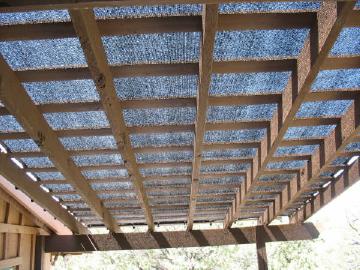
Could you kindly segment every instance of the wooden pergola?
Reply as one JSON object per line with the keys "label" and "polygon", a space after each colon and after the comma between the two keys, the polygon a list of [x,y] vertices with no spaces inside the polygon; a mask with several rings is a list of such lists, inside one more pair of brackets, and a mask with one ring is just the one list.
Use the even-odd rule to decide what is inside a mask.
{"label": "wooden pergola", "polygon": [[[315,8],[310,1],[298,8],[281,8],[275,4],[253,10],[237,10],[232,1],[193,0],[164,1],[160,0],[90,1],[0,1],[0,126],[0,174],[68,228],[74,235],[59,235],[48,229],[43,233],[36,222],[31,226],[15,225],[3,220],[1,233],[47,234],[36,239],[36,269],[42,269],[43,253],[68,253],[100,250],[169,248],[251,243],[257,243],[259,269],[267,269],[265,242],[312,239],[318,235],[315,225],[302,223],[359,179],[360,131],[359,41],[360,37],[360,9],[356,1],[324,1]],[[188,230],[164,233],[155,231],[155,224],[185,224]],[[34,48],[47,52],[48,41],[56,53],[64,49],[63,59],[31,53]],[[193,230],[194,224],[223,222],[224,228],[220,230]],[[148,233],[121,233],[121,226],[148,226]],[[257,227],[231,228],[236,220],[257,219]],[[12,258],[3,257],[0,266],[21,265],[21,253]],[[104,226],[112,233],[108,235],[89,234],[89,228]],[[280,216],[288,216],[291,224],[275,226],[269,224]],[[58,19],[46,13],[48,10],[66,12],[69,17]],[[74,41],[83,56],[76,55],[77,47],[66,49],[69,40]],[[353,31],[352,39],[342,37],[347,28]],[[281,81],[280,89],[275,89],[276,80]],[[93,90],[96,97],[85,96]],[[276,36],[268,41],[270,31]],[[264,82],[265,89],[255,88]],[[47,14],[41,22],[40,12]],[[133,13],[125,13],[129,5]],[[74,91],[68,90],[67,85],[72,85]],[[8,197],[0,198],[11,204]],[[347,82],[355,78],[355,85]],[[290,40],[280,39],[286,35]]]}

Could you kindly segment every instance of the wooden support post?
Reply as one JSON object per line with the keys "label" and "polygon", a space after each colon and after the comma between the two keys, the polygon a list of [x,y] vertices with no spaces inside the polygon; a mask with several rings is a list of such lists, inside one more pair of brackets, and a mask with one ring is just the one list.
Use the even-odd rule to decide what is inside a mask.
{"label": "wooden support post", "polygon": [[34,269],[37,270],[42,270],[42,265],[44,250],[44,238],[40,236],[38,237],[36,237],[35,248],[35,259],[34,263],[35,265]]}
{"label": "wooden support post", "polygon": [[256,229],[256,248],[257,252],[258,268],[260,270],[266,270],[268,269],[267,260],[266,248],[265,235],[265,228],[262,226],[257,226]]}
{"label": "wooden support post", "polygon": [[45,238],[42,236],[38,236],[37,238],[36,236],[35,251],[35,259],[34,263],[35,265],[34,269],[37,270],[46,270],[50,269],[50,254],[46,254],[45,251]]}

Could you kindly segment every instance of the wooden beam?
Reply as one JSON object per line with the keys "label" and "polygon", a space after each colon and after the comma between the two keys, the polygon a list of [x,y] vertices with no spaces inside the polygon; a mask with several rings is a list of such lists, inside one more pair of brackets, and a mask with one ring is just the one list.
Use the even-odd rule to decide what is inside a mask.
{"label": "wooden beam", "polygon": [[[102,20],[98,20],[98,28],[101,36],[113,36],[137,34],[157,33],[178,32],[196,32],[201,30],[201,16],[174,16],[172,17],[133,18]],[[0,26],[0,32],[1,40],[29,40],[46,39],[67,38],[76,37],[76,34],[72,26],[71,22],[60,22],[56,23],[26,24]]]}
{"label": "wooden beam", "polygon": [[[195,127],[193,124],[180,124],[176,125],[161,125],[143,126],[139,126],[127,127],[130,134],[152,133],[184,132],[194,131]],[[221,130],[244,129],[255,129],[268,128],[270,122],[266,120],[252,121],[243,120],[245,121],[228,122],[218,123],[205,123],[205,130]],[[58,137],[66,137],[89,136],[105,136],[113,134],[111,128],[103,128],[93,129],[66,129],[54,131]],[[315,119],[299,119],[293,124],[294,126],[309,125],[312,123],[317,123],[317,125],[331,123],[335,122],[334,118],[317,118]],[[0,140],[19,139],[26,139],[30,136],[25,132],[12,132],[10,133],[0,133]]]}
{"label": "wooden beam", "polygon": [[347,89],[345,90],[341,89],[337,89],[321,91],[317,91],[309,93],[305,98],[305,102],[312,101],[316,101],[337,100],[351,100],[355,98],[360,95],[360,88],[355,88],[357,89]]}
{"label": "wooden beam", "polygon": [[329,125],[336,125],[340,122],[339,121],[340,118],[336,117],[315,117],[313,118],[297,118],[292,121],[289,125],[291,127],[306,127],[310,126]]}
{"label": "wooden beam", "polygon": [[359,27],[360,25],[360,11],[357,7],[357,9],[352,10],[346,20],[345,27]]}
{"label": "wooden beam", "polygon": [[[163,76],[186,75],[194,75],[198,74],[198,64],[194,63],[183,63],[179,64],[142,64],[115,66],[110,67],[112,73],[114,78],[124,77],[147,76]],[[213,73],[232,73],[255,72],[274,72],[289,71],[293,70],[296,63],[296,59],[268,59],[264,60],[260,59],[253,60],[213,62]],[[29,70],[17,71],[15,72],[21,82],[33,82],[59,80],[91,79],[91,74],[87,68],[78,67],[80,68],[61,68],[38,70]],[[330,57],[325,60],[321,69],[329,69],[352,68],[358,67],[357,56],[350,56],[348,57]],[[125,101],[124,107],[127,106]]]}
{"label": "wooden beam", "polygon": [[4,223],[0,223],[0,233],[9,233],[26,234],[30,234],[49,235],[49,233],[42,229],[43,228],[29,226],[17,225],[10,224]]}
{"label": "wooden beam", "polygon": [[15,258],[3,259],[5,260],[0,260],[0,269],[6,269],[18,266],[22,264],[23,262],[23,258],[21,257],[13,257]]}
{"label": "wooden beam", "polygon": [[281,94],[275,93],[271,93],[273,94],[253,94],[249,95],[229,96],[209,96],[209,105],[212,106],[223,106],[244,105],[251,105],[272,104],[277,104],[277,105],[281,104]]}
{"label": "wooden beam", "polygon": [[[328,70],[342,69],[346,69],[359,68],[360,64],[360,56],[358,55],[349,55],[351,56],[333,57],[328,57],[324,62],[321,67],[321,69]],[[360,22],[360,18],[359,16],[359,20]]]}
{"label": "wooden beam", "polygon": [[[59,170],[69,182],[73,186],[89,205],[96,214],[104,220],[104,224],[112,231],[118,231],[118,226],[89,185],[87,181],[76,166],[66,151],[55,133],[50,127],[47,122],[31,100],[19,80],[2,57],[0,58],[0,79],[1,83],[0,90],[0,97],[1,101],[22,126],[24,129],[39,146],[43,153],[48,156]],[[24,192],[33,192],[27,186]],[[7,178],[12,179],[12,177]],[[76,226],[71,226],[75,228]]]}
{"label": "wooden beam", "polygon": [[[100,36],[115,36],[136,34],[186,32],[201,32],[201,16],[170,16],[168,17],[132,18],[120,19],[122,18],[103,20],[98,20],[98,25]],[[309,28],[316,19],[316,13],[312,12],[304,12],[300,13],[263,13],[241,14],[223,14],[219,16],[218,31],[227,31],[257,29],[255,30],[266,29]],[[0,26],[0,40],[4,41],[15,40],[27,40],[48,39],[76,37],[76,34],[70,22],[60,22],[56,23],[26,24],[10,25]]]}
{"label": "wooden beam", "polygon": [[[0,12],[30,11],[35,10],[65,9],[76,8],[89,8],[102,7],[133,6],[174,4],[173,0],[127,0],[119,1],[107,0],[103,1],[95,0],[81,0],[75,3],[73,0],[59,0],[55,1],[49,0],[44,0],[40,3],[35,0],[3,0],[3,6]],[[179,0],[175,3],[180,4],[211,4],[230,3],[234,0]],[[285,0],[283,1],[300,2],[304,0]],[[255,2],[259,0],[248,0],[248,2]],[[275,2],[279,0],[268,0],[268,2]],[[340,0],[343,1],[349,1],[347,0]]]}
{"label": "wooden beam", "polygon": [[139,202],[143,207],[149,230],[152,231],[154,228],[153,218],[146,194],[143,185],[143,178],[137,166],[135,155],[132,149],[129,135],[129,131],[126,126],[123,114],[123,109],[118,101],[113,79],[107,60],[106,54],[102,44],[101,38],[98,27],[96,23],[94,13],[90,10],[75,10],[70,10],[70,15],[76,32],[79,37],[91,74],[100,96],[102,105],[109,120],[114,137],[119,151],[123,159],[128,172],[129,176],[132,181],[138,196]]}
{"label": "wooden beam", "polygon": [[[114,66],[110,68],[114,78],[124,77],[147,76],[162,76],[185,75],[190,75],[198,73],[198,66],[193,63],[185,63],[183,64],[142,64],[130,65]],[[16,74],[22,82],[50,81],[55,80],[68,80],[87,79],[91,79],[91,75],[88,68],[62,68],[39,70],[33,70],[17,71]]]}
{"label": "wooden beam", "polygon": [[[238,143],[230,143],[232,144],[224,143],[210,143],[212,144],[207,143],[203,144],[203,150],[209,151],[211,150],[232,149],[239,149],[254,148],[258,148],[259,146],[259,142],[240,142]],[[192,146],[188,145],[184,145],[186,146],[174,146],[152,147],[142,147],[134,148],[134,152],[137,153],[160,152],[173,151],[191,151],[193,150]],[[97,153],[97,150],[95,150],[94,153]],[[90,154],[90,151],[86,151],[89,152]]]}
{"label": "wooden beam", "polygon": [[[352,11],[356,1],[338,4],[335,2],[323,2],[318,14],[317,23],[315,27],[307,39],[298,59],[298,67],[296,75],[292,74],[292,78],[296,83],[292,92],[293,96],[292,100],[287,101],[292,103],[280,126],[279,130],[273,130],[277,135],[268,150],[266,156],[262,161],[256,174],[253,179],[251,187],[256,185],[260,178],[265,172],[268,165],[277,149],[281,144],[288,129],[292,124],[301,105],[304,101],[306,97],[311,90],[311,86],[320,70],[320,68],[326,59],[341,30],[345,23],[347,15]],[[249,195],[247,191],[242,200],[239,209],[245,204]],[[228,227],[231,226],[231,222],[224,224]],[[232,211],[229,208],[229,213]]]}
{"label": "wooden beam", "polygon": [[260,13],[238,14],[223,14],[219,15],[218,22],[218,31],[227,31],[250,30],[259,30],[278,29],[301,28],[308,28],[315,22],[316,18],[316,12],[300,12],[298,13]]}
{"label": "wooden beam", "polygon": [[[139,134],[142,133],[152,133],[181,132],[194,131],[194,125],[159,125],[157,126],[150,126],[128,127],[129,133]],[[112,131],[111,128],[105,128],[93,129],[69,129],[54,131],[58,137],[66,137],[89,136],[103,136],[112,135]],[[19,139],[26,139],[30,136],[25,132],[14,132],[12,133],[0,133],[0,140]],[[224,124],[221,123],[217,124],[210,125],[213,130],[217,130],[222,128]],[[250,123],[251,127],[255,125]]]}
{"label": "wooden beam", "polygon": [[232,144],[226,143],[207,143],[203,144],[203,149],[207,151],[213,150],[234,149],[240,149],[255,148],[259,148],[260,146],[260,142],[256,141],[254,142],[244,142],[230,143]]}
{"label": "wooden beam", "polygon": [[197,98],[197,113],[195,125],[194,154],[192,170],[191,190],[189,211],[187,223],[187,230],[191,230],[193,225],[193,220],[196,207],[196,197],[198,192],[201,162],[202,148],[206,126],[206,122],[208,103],[209,91],[212,71],[213,57],[213,52],[214,48],[216,31],[218,22],[218,5],[203,5],[202,24],[202,40],[199,67],[199,84]]}
{"label": "wooden beam", "polygon": [[[104,234],[59,236],[55,235],[45,236],[45,252],[59,252],[63,253],[76,252],[115,250],[159,249],[164,248],[195,247],[245,244],[256,243],[256,233],[257,227],[243,227],[245,228],[226,229],[179,231],[140,233]],[[319,233],[314,225],[310,223],[299,225],[292,225],[270,226],[264,228],[263,242],[305,240],[317,238]]]}
{"label": "wooden beam", "polygon": [[270,121],[264,120],[243,120],[241,121],[230,122],[214,123],[205,123],[204,122],[205,130],[225,130],[244,129],[259,129],[268,128],[270,124]]}
{"label": "wooden beam", "polygon": [[[131,65],[111,66],[110,68],[113,78],[145,76],[163,76],[186,75],[197,75],[199,71],[198,63],[182,63],[180,64],[137,64]],[[269,59],[265,60],[257,59],[252,60],[226,61],[213,63],[213,73],[233,73],[256,72],[266,72],[287,71],[291,71],[296,63],[296,59]],[[78,68],[61,68],[38,70],[29,70],[17,71],[16,74],[21,82],[36,82],[43,81],[64,80],[91,79],[91,75],[88,69],[80,67]]]}
{"label": "wooden beam", "polygon": [[303,155],[292,155],[280,156],[276,156],[272,157],[272,162],[276,162],[291,161],[303,160],[307,161],[311,159],[311,155],[307,155],[305,154]]}
{"label": "wooden beam", "polygon": [[13,184],[24,192],[32,199],[35,201],[45,209],[46,209],[55,217],[59,220],[65,225],[72,231],[76,233],[82,233],[87,232],[87,228],[77,221],[64,209],[54,200],[46,193],[41,189],[39,185],[26,176],[25,172],[17,167],[14,163],[10,161],[6,154],[0,154],[0,173],[9,180]]}
{"label": "wooden beam", "polygon": [[284,140],[280,143],[280,147],[298,146],[311,145],[319,145],[323,142],[323,138],[306,138],[302,139],[298,139]]}

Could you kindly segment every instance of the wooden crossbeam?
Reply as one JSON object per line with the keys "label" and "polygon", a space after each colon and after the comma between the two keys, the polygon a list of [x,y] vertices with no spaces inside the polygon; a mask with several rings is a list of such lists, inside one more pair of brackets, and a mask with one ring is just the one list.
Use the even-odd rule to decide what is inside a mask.
{"label": "wooden crossbeam", "polygon": [[[145,76],[164,76],[187,75],[198,75],[198,63],[182,63],[178,64],[141,64],[114,66],[109,67],[114,78]],[[272,72],[291,71],[296,65],[296,59],[268,59],[264,60],[260,59],[255,59],[253,60],[214,62],[213,65],[213,72],[221,74],[224,73],[262,72]],[[29,70],[17,71],[16,74],[21,82],[38,82],[43,81],[66,80],[91,79],[91,74],[87,68],[80,67],[76,68],[61,68],[38,70]],[[340,59],[334,63],[342,62],[340,57]]]}
{"label": "wooden crossbeam", "polygon": [[[184,185],[168,185],[152,187],[147,187],[146,190],[148,192],[173,192],[190,191],[190,184],[186,184]],[[239,183],[225,183],[223,184],[199,184],[199,190],[217,190],[233,188],[239,188]],[[104,194],[116,194],[126,192],[131,192],[131,190],[124,188],[117,189],[113,189],[111,190],[105,189],[95,190],[99,193]],[[55,190],[50,192],[55,195],[64,194],[78,194],[73,190]],[[59,180],[51,181],[51,184],[63,184],[64,181]],[[90,183],[98,183],[97,181],[89,180]],[[44,181],[39,181],[37,184],[42,185]],[[109,183],[107,179],[103,179],[105,183]],[[120,182],[115,180],[114,182]],[[47,185],[47,180],[46,183]]]}
{"label": "wooden crossbeam", "polygon": [[46,209],[55,217],[59,220],[71,230],[75,233],[86,233],[88,230],[64,209],[61,206],[39,187],[39,185],[26,176],[25,172],[17,167],[14,163],[10,161],[10,160],[6,154],[0,154],[0,173],[5,177],[18,188],[24,192],[38,204]]}
{"label": "wooden crossbeam", "polygon": [[[248,129],[257,129],[268,128],[271,122],[267,120],[240,120],[235,122],[207,123],[203,127],[207,130],[225,130]],[[140,126],[126,127],[129,133],[133,134],[150,133],[159,133],[182,132],[193,132],[196,128],[194,124],[179,124],[175,125],[172,124],[168,125],[158,125]],[[105,136],[112,135],[112,128],[99,128],[95,129],[89,128],[82,129],[65,129],[54,131],[58,137],[66,137],[89,136]],[[25,132],[11,132],[7,133],[0,133],[0,140],[23,139],[28,139],[30,136]],[[334,121],[330,119],[326,120],[322,120],[320,118],[316,120],[310,118],[308,122],[310,123],[311,120],[316,121],[321,124],[321,121]],[[304,121],[304,125],[306,125],[306,120],[299,119],[298,121]]]}
{"label": "wooden crossbeam", "polygon": [[303,160],[307,161],[311,159],[311,155],[305,154],[303,155],[296,155],[278,156],[272,157],[272,162],[276,162],[291,161]]}
{"label": "wooden crossbeam", "polygon": [[[2,0],[3,6],[0,10],[0,12],[30,11],[37,10],[63,9],[78,8],[90,8],[101,7],[134,6],[154,5],[177,4],[213,4],[228,3],[233,1],[231,0],[178,0],[175,2],[171,0],[137,0],[115,1],[109,0],[105,1],[93,0],[79,1],[75,3],[71,0],[59,0],[55,1],[49,0],[44,0],[40,3],[35,0]],[[296,2],[300,2],[304,0],[284,0],[287,1]],[[268,0],[268,2],[275,2],[278,0]],[[249,2],[257,1],[259,0],[249,0]],[[345,2],[350,0],[340,0]]]}
{"label": "wooden crossbeam", "polygon": [[[109,36],[139,34],[157,33],[192,32],[200,32],[202,29],[201,20],[201,16],[176,16],[172,17],[136,18],[101,20],[98,21],[99,32],[101,36]],[[225,14],[219,15],[218,24],[218,31],[242,30],[255,29],[257,30],[268,29],[309,28],[316,19],[316,13],[311,12],[297,13],[264,13],[242,14]],[[29,40],[48,39],[76,37],[76,34],[72,26],[71,22],[60,22],[56,23],[50,23],[15,25],[6,25],[0,27],[0,40],[4,41],[15,40]]]}
{"label": "wooden crossbeam", "polygon": [[[148,64],[126,65],[110,67],[112,74],[114,78],[144,76],[162,76],[185,75],[193,75],[198,73],[198,65],[191,63],[187,63],[185,64]],[[91,75],[88,68],[62,68],[39,70],[33,70],[17,71],[16,74],[22,82],[54,81],[55,80],[68,80],[91,79]]]}
{"label": "wooden crossbeam", "polygon": [[154,228],[153,218],[146,194],[144,190],[142,177],[137,166],[135,155],[132,149],[129,134],[125,122],[123,114],[123,109],[118,101],[113,79],[102,43],[100,34],[96,23],[94,13],[90,10],[75,10],[69,10],[76,33],[79,37],[90,71],[100,96],[102,105],[110,123],[111,127],[118,149],[121,154],[128,172],[129,176],[132,181],[138,195],[138,199],[144,210],[149,230],[152,231]]}
{"label": "wooden crossbeam", "polygon": [[[321,69],[326,70],[342,69],[346,69],[357,68],[359,65],[360,60],[360,56],[358,55],[349,55],[351,56],[328,57],[324,62],[321,67]],[[359,20],[360,22],[360,18],[359,16]]]}
{"label": "wooden crossbeam", "polygon": [[[194,63],[182,63],[180,64],[138,64],[132,65],[110,66],[113,78],[143,76],[163,76],[186,75],[198,75],[198,64]],[[256,59],[252,60],[215,62],[213,64],[213,73],[232,73],[255,72],[272,72],[291,71],[296,65],[296,59],[265,59]],[[20,81],[25,82],[38,82],[43,81],[66,80],[91,79],[91,74],[87,68],[80,67],[78,68],[61,68],[38,70],[31,70],[15,71]],[[329,69],[352,68],[357,62],[357,56],[340,56],[326,59],[320,69]]]}
{"label": "wooden crossbeam", "polygon": [[323,142],[323,138],[306,138],[302,139],[296,139],[284,140],[280,143],[280,147],[298,146],[311,145],[319,145]]}
{"label": "wooden crossbeam", "polygon": [[[336,40],[346,20],[347,15],[351,12],[356,2],[337,3],[335,2],[323,2],[318,14],[316,28],[311,32],[310,36],[306,41],[303,49],[298,58],[298,69],[295,77],[293,73],[293,79],[296,79],[296,87],[299,89],[293,90],[293,97],[292,104],[288,110],[274,140],[269,148],[266,156],[253,180],[253,186],[255,186],[259,179],[263,174],[267,166],[275,152],[280,145],[288,129],[295,118],[296,114],[308,93],[310,92],[311,86],[317,75],[328,54]],[[247,191],[238,209],[246,202],[248,196]],[[224,223],[225,227],[230,227],[233,220],[229,219]],[[332,13],[332,17],[328,15]]]}
{"label": "wooden crossbeam", "polygon": [[[223,199],[232,199],[232,198],[234,194],[230,193],[226,194],[220,194],[214,193],[212,194],[197,194],[197,197],[207,198],[211,198],[215,197]],[[151,197],[155,198],[159,197],[164,198],[169,198],[170,201],[173,198],[181,198],[185,199],[189,198],[189,195],[185,194],[176,195],[164,194],[163,195],[149,196],[147,197]],[[113,199],[105,199],[102,201],[107,202],[129,202],[130,199],[128,198],[115,198]],[[74,199],[69,202],[79,202],[84,201],[80,198],[78,199]],[[137,202],[135,198],[133,198],[131,199],[135,202]]]}
{"label": "wooden crossbeam", "polygon": [[[325,90],[326,91],[318,91],[310,93],[309,93],[307,97],[305,97],[305,102],[312,101],[317,101],[338,100],[351,100],[355,98],[360,95],[360,88],[356,88],[358,89],[349,89],[345,90],[337,89],[329,91]],[[359,67],[359,63],[358,66],[356,67]]]}
{"label": "wooden crossbeam", "polygon": [[[59,252],[63,253],[114,250],[158,249],[165,248],[192,247],[211,246],[215,246],[237,244],[247,244],[256,242],[256,231],[259,227],[246,227],[241,228],[221,230],[217,229],[211,230],[178,231],[166,232],[139,233],[117,234],[108,235],[103,234],[58,236],[59,235],[44,236],[45,240],[45,252]],[[282,241],[305,240],[317,238],[319,234],[315,226],[311,223],[307,223],[302,225],[287,225],[262,227],[264,232],[263,237],[264,242]]]}
{"label": "wooden crossbeam", "polygon": [[[255,94],[243,96],[225,97],[214,97],[216,96],[209,97],[209,106],[216,106],[239,105],[279,104],[280,104],[282,95],[275,93],[270,94]],[[121,106],[125,109],[150,108],[184,107],[196,107],[196,98],[168,98],[166,99],[154,99],[149,100],[145,99],[141,100],[120,100]],[[43,113],[62,112],[72,112],[95,111],[99,111],[103,109],[100,102],[85,102],[81,103],[59,103],[43,104],[37,105],[38,109]],[[10,114],[6,108],[0,106],[0,115],[8,115]],[[310,100],[317,100],[319,93],[326,95],[323,92],[315,92]],[[334,96],[337,91],[343,91],[341,90],[335,90],[333,91],[327,91],[329,96]],[[344,91],[345,93],[349,92],[353,94],[359,93],[355,90]]]}
{"label": "wooden crossbeam", "polygon": [[[112,231],[118,231],[117,225],[99,199],[89,185],[86,180],[67,153],[54,131],[50,127],[42,115],[33,103],[13,71],[10,68],[2,57],[0,60],[0,76],[1,80],[0,93],[0,97],[1,101],[5,106],[18,121],[30,136],[38,145],[43,152],[48,156],[59,170],[90,206],[96,214],[104,220],[104,224]],[[25,192],[30,192],[30,190],[24,189]]]}

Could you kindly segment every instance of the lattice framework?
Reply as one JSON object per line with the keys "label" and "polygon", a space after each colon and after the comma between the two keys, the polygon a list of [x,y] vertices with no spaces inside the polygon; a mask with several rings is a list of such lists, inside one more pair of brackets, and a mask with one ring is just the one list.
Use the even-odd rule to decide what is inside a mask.
{"label": "lattice framework", "polygon": [[[303,221],[359,178],[359,161],[350,164],[349,160],[360,154],[359,105],[359,86],[314,90],[312,86],[320,73],[335,70],[355,70],[355,77],[359,75],[360,56],[356,53],[330,54],[343,28],[360,28],[360,12],[354,1],[324,1],[316,11],[275,11],[226,14],[218,11],[221,4],[203,4],[202,14],[190,15],[134,18],[96,19],[90,7],[97,7],[98,3],[58,6],[68,8],[72,21],[0,26],[1,42],[62,39],[79,37],[86,66],[18,69],[12,67],[6,54],[1,60],[1,77],[0,100],[5,106],[0,107],[0,115],[7,123],[11,114],[22,127],[15,126],[0,128],[0,141],[9,153],[0,155],[2,159],[16,158],[24,163],[26,172],[38,176],[36,184],[50,189],[43,197],[57,196],[73,215],[85,225],[104,225],[114,232],[119,231],[118,225],[145,224],[153,231],[155,223],[173,223],[186,222],[190,231],[194,222],[223,221],[226,229],[239,219],[255,218],[267,225],[277,217],[286,215],[296,222]],[[198,60],[150,63],[131,63],[115,64],[104,36],[115,38],[140,34],[181,34],[190,32],[200,33]],[[304,29],[309,29],[296,57],[284,55],[225,60],[217,53],[219,33],[249,31]],[[124,98],[117,89],[117,81],[135,83],[136,78],[162,78],[171,76],[197,76],[198,80],[192,88],[199,93],[182,96]],[[47,83],[55,80],[67,83],[76,80],[92,80],[100,97],[96,100],[63,103],[49,102],[37,102],[34,95],[30,97],[27,85],[34,83]],[[282,91],[262,91],[213,94],[213,81],[229,74],[272,73],[290,73]],[[114,139],[98,141],[112,147],[92,148],[78,147],[71,138],[83,136]],[[57,122],[55,113],[84,113],[85,124],[71,128],[72,117]],[[30,139],[35,141],[40,150],[17,151],[10,143]],[[158,134],[182,134],[177,141],[162,145],[155,144],[162,139]],[[328,109],[311,111],[311,104],[330,104]],[[350,103],[342,110],[333,105],[341,101]],[[214,133],[221,138],[227,131],[231,140],[216,140]],[[46,6],[19,6],[24,9],[42,9]],[[6,166],[0,166],[0,173],[10,175]],[[230,115],[242,106],[244,111],[237,116]],[[312,136],[316,129],[329,132]],[[67,224],[75,224],[71,217],[66,217]],[[93,117],[95,125],[91,126],[86,121]],[[307,135],[295,137],[296,130]],[[39,164],[32,163],[37,158],[42,158]],[[33,191],[23,187],[31,197]],[[78,223],[71,229],[78,231]],[[150,110],[147,114],[139,110]],[[171,140],[170,135],[164,140]]]}

